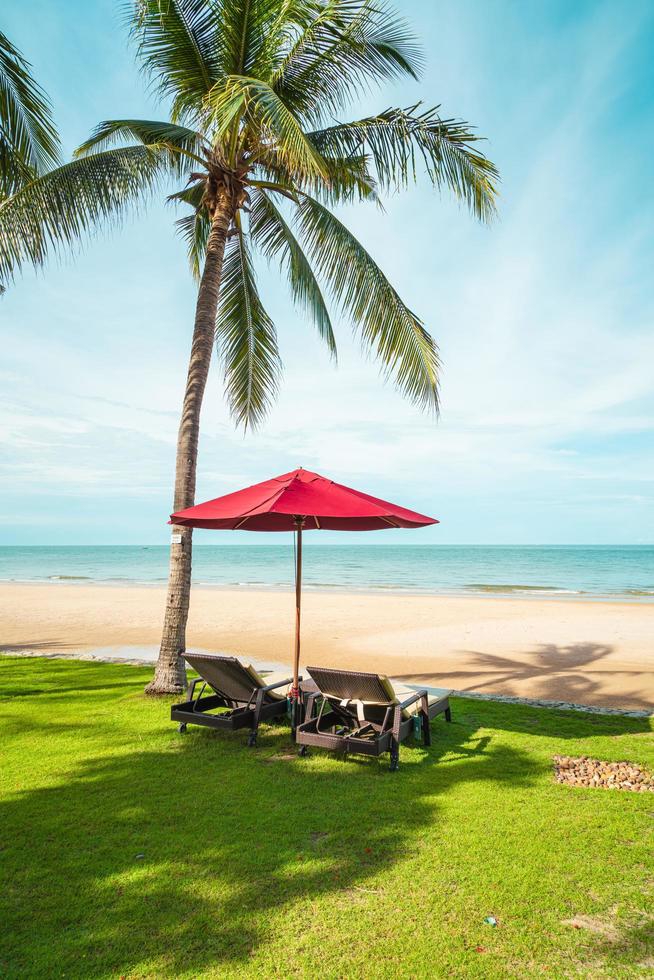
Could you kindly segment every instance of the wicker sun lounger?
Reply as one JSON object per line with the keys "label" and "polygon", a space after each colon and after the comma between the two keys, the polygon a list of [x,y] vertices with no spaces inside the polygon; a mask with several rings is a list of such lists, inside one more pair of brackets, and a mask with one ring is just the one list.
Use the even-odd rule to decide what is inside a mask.
{"label": "wicker sun lounger", "polygon": [[[186,652],[183,657],[200,676],[192,681],[188,688],[186,701],[172,706],[171,719],[179,723],[179,731],[184,733],[188,724],[192,724],[231,731],[243,728],[250,728],[248,745],[255,746],[260,722],[285,715],[287,690],[293,679],[279,674],[268,674],[263,679],[252,666],[245,666],[236,658],[227,656]],[[216,709],[227,709],[218,714],[213,713]],[[206,687],[212,692],[203,697]],[[197,686],[201,685],[199,695],[195,694]]]}
{"label": "wicker sun lounger", "polygon": [[441,712],[450,723],[449,691],[444,691],[435,696],[424,690],[415,690],[399,684],[392,684],[387,677],[378,674],[313,667],[308,667],[308,672],[319,689],[307,697],[305,707],[305,721],[297,727],[296,740],[300,747],[300,754],[306,754],[309,745],[329,750],[378,756],[390,751],[390,770],[397,770],[399,766],[399,746],[412,731],[421,732],[425,746],[431,743],[429,722]]}

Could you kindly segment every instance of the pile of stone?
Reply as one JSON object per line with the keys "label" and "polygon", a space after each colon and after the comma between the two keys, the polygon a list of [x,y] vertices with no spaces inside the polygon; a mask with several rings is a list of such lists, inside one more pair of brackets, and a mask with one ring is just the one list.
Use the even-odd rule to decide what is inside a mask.
{"label": "pile of stone", "polygon": [[586,756],[575,758],[564,756],[554,756],[555,777],[557,782],[575,786],[594,787],[609,789],[618,789],[636,792],[654,792],[654,777],[637,766],[628,762],[609,762],[592,759]]}

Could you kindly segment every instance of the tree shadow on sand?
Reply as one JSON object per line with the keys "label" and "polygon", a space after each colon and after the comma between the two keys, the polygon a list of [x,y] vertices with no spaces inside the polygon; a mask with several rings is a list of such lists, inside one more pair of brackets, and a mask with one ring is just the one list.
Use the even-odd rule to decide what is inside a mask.
{"label": "tree shadow on sand", "polygon": [[40,656],[46,656],[48,651],[54,650],[59,651],[69,649],[73,649],[73,644],[63,642],[59,640],[43,639],[44,640],[16,643],[6,643],[0,642],[0,654],[6,655],[26,653],[34,653]]}
{"label": "tree shadow on sand", "polygon": [[[596,667],[600,665],[598,672],[604,680],[613,673],[634,678],[651,678],[651,671],[624,668],[614,672],[602,669],[601,662],[614,650],[610,645],[592,642],[578,642],[569,645],[541,644],[519,659],[477,651],[460,651],[466,662],[466,668],[437,673],[427,673],[401,676],[398,680],[434,686],[450,686],[460,691],[470,690],[515,696],[526,696],[537,699],[587,704],[597,703],[600,683],[592,678]],[[647,696],[643,693],[642,697],[627,694],[624,699],[624,708],[645,709],[649,706]],[[523,684],[529,682],[527,695]],[[480,680],[480,675],[484,675],[486,679]]]}
{"label": "tree shadow on sand", "polygon": [[[121,754],[84,757],[54,783],[14,794],[0,809],[6,851],[2,974],[92,976],[138,972],[142,964],[148,975],[200,974],[205,970],[246,968],[252,953],[274,938],[274,924],[280,909],[291,908],[300,938],[303,921],[313,918],[312,901],[330,893],[336,902],[355,904],[370,878],[418,853],[422,828],[439,821],[440,799],[458,784],[490,779],[526,787],[538,776],[538,765],[523,751],[476,737],[474,724],[438,720],[433,727],[433,745],[403,748],[400,773],[388,773],[387,760],[338,760],[319,753],[299,760],[285,730],[268,728],[261,732],[259,750],[245,749],[242,736],[196,731],[180,737],[164,723],[153,731],[120,733],[130,743]],[[130,695],[134,713],[144,710],[141,698]]]}

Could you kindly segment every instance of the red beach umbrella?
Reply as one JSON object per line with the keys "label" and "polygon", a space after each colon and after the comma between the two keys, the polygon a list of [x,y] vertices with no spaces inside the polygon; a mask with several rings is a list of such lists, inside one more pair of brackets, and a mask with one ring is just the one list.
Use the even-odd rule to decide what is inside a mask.
{"label": "red beach umbrella", "polygon": [[302,531],[307,530],[365,531],[392,528],[414,528],[439,523],[436,519],[409,510],[345,486],[312,472],[300,468],[291,472],[172,514],[170,523],[192,527],[269,532],[294,531],[297,536],[296,559],[296,606],[293,697],[297,697],[300,648],[301,585],[302,573]]}

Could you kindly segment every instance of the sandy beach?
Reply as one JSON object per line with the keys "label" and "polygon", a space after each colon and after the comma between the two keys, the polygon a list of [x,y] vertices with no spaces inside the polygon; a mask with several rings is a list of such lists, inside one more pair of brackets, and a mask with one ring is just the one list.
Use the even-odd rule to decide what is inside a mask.
{"label": "sandy beach", "polygon": [[[303,611],[303,663],[330,664],[377,670],[406,681],[457,689],[630,709],[654,707],[654,604],[466,597],[306,592]],[[0,587],[0,649],[70,655],[107,647],[148,646],[158,642],[165,592],[158,587],[2,583]],[[290,592],[195,588],[193,592],[187,646],[227,652],[265,662],[290,663],[294,595]]]}

